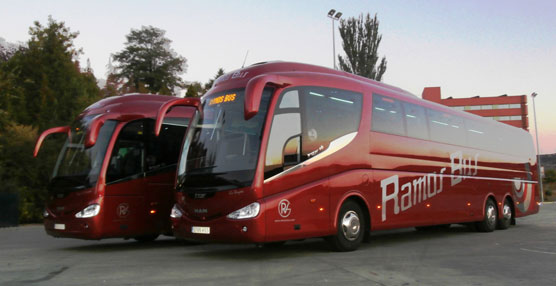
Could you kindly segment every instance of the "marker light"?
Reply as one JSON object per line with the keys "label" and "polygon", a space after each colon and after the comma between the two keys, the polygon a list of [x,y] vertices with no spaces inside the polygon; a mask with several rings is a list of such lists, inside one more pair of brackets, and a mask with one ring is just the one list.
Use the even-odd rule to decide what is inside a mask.
{"label": "marker light", "polygon": [[176,219],[176,218],[180,218],[184,215],[183,214],[177,206],[175,203],[173,207],[171,210],[171,212],[170,217]]}
{"label": "marker light", "polygon": [[49,214],[47,210],[45,208],[43,211],[43,217],[45,217],[45,218],[49,216]]}
{"label": "marker light", "polygon": [[255,217],[259,214],[260,208],[260,204],[257,202],[255,202],[251,204],[233,212],[227,215],[227,218],[234,219],[246,219]]}
{"label": "marker light", "polygon": [[323,212],[321,211],[324,211],[324,209],[325,208],[321,207],[320,206],[319,211]]}
{"label": "marker light", "polygon": [[150,214],[156,214],[156,210],[152,209],[154,210],[150,210]]}
{"label": "marker light", "polygon": [[92,204],[83,209],[83,210],[79,212],[74,216],[77,218],[88,218],[93,217],[99,214],[100,210],[100,205],[98,204]]}

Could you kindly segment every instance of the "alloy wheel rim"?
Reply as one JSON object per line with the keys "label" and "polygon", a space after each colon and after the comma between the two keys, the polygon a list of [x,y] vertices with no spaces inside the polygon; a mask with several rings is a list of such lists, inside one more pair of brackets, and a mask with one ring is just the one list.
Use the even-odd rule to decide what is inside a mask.
{"label": "alloy wheel rim", "polygon": [[352,241],[356,240],[359,236],[361,224],[360,226],[360,220],[356,212],[354,211],[347,211],[343,217],[342,222],[342,228],[343,234],[346,239],[350,241]]}

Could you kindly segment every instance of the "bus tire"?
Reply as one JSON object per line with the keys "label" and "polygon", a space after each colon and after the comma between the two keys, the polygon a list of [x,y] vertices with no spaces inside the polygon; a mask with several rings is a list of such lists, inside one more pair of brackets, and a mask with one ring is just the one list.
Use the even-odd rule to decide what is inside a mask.
{"label": "bus tire", "polygon": [[139,242],[151,242],[157,239],[159,235],[160,234],[152,234],[150,235],[145,235],[134,237],[135,240]]}
{"label": "bus tire", "polygon": [[497,222],[498,214],[496,203],[491,199],[489,198],[486,203],[485,206],[483,220],[476,223],[476,227],[479,232],[491,232],[495,230]]}
{"label": "bus tire", "polygon": [[343,252],[356,250],[364,239],[365,217],[359,204],[351,200],[347,200],[341,207],[337,219],[337,234],[327,238],[328,242],[334,250]]}
{"label": "bus tire", "polygon": [[513,215],[512,214],[512,206],[509,200],[507,198],[504,202],[502,209],[502,218],[498,219],[497,224],[497,228],[502,230],[505,229],[509,228],[510,224],[511,224]]}

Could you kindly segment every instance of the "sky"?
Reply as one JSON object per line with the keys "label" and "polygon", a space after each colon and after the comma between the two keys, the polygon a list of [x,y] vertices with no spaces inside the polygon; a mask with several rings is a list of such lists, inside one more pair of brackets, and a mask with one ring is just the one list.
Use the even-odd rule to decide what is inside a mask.
{"label": "sky", "polygon": [[[379,31],[383,36],[378,55],[386,57],[388,63],[383,82],[399,87],[420,96],[424,87],[441,86],[442,97],[457,97],[538,94],[535,100],[541,153],[556,153],[556,12],[556,1],[480,0],[454,1],[433,0],[425,1],[414,0],[288,1],[224,1],[208,0],[200,1],[174,0],[70,1],[0,0],[0,37],[11,43],[28,41],[28,29],[36,20],[46,25],[49,14],[57,21],[63,21],[73,31],[80,32],[74,44],[84,50],[79,60],[85,62],[89,59],[96,77],[105,78],[110,55],[123,49],[126,35],[132,30],[150,25],[165,30],[174,51],[187,58],[188,68],[183,80],[205,82],[214,76],[219,68],[230,71],[240,68],[245,60],[245,66],[259,62],[276,60],[301,62],[329,67],[333,67],[332,38],[332,20],[326,16],[330,8],[342,12],[344,19],[366,13],[376,14],[380,22]],[[533,103],[528,95],[530,129],[534,138]],[[337,54],[342,54],[341,41],[336,25],[335,44]]]}

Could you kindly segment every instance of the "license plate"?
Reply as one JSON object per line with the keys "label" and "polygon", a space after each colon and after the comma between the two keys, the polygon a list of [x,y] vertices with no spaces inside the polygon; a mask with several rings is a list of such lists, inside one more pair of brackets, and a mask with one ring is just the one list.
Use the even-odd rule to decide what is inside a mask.
{"label": "license plate", "polygon": [[192,226],[191,232],[193,233],[200,234],[210,234],[210,227],[204,227],[196,226]]}
{"label": "license plate", "polygon": [[65,230],[65,224],[54,224],[54,229],[59,230]]}

